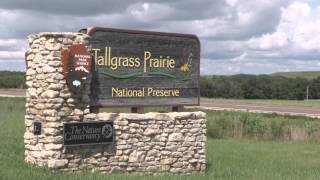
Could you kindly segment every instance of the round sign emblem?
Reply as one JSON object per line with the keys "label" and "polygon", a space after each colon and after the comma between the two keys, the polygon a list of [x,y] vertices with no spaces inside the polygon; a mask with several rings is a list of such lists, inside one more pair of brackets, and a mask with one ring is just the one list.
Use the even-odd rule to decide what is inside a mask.
{"label": "round sign emblem", "polygon": [[105,138],[110,138],[113,134],[113,130],[112,125],[108,124],[107,124],[103,126],[102,129],[102,136]]}

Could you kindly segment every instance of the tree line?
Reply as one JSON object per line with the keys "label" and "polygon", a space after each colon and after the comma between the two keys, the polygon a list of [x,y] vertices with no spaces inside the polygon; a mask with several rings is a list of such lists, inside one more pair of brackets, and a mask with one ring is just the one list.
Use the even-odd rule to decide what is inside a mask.
{"label": "tree line", "polygon": [[[300,100],[306,99],[307,93],[307,86],[309,90],[309,99],[320,99],[320,77],[313,79],[309,80],[305,78],[290,78],[281,76],[263,75],[251,75],[239,74],[241,75],[223,76],[214,75],[208,76],[201,76],[200,82],[201,90],[201,96],[205,97],[216,98],[224,98],[247,99],[277,99]],[[20,72],[0,71],[0,88],[26,88],[25,81],[25,72]]]}
{"label": "tree line", "polygon": [[25,81],[25,72],[16,72],[4,71],[0,71],[0,88],[26,88]]}
{"label": "tree line", "polygon": [[280,76],[262,75],[244,75],[222,76],[218,76],[214,75],[212,76],[202,76],[200,84],[201,88],[201,96],[213,98],[225,98],[248,99],[280,99],[297,100],[301,100],[306,99],[307,93],[307,87],[309,91],[308,99],[320,99],[320,77],[313,79],[309,80],[305,78],[289,78]]}

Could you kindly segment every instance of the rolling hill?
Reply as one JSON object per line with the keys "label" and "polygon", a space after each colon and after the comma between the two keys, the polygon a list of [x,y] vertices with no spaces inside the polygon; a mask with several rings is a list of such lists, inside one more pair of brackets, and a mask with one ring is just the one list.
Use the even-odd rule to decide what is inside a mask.
{"label": "rolling hill", "polygon": [[279,72],[271,74],[273,76],[280,76],[290,78],[297,78],[297,77],[309,79],[310,81],[310,79],[314,79],[318,77],[320,77],[320,71],[301,71],[299,72]]}

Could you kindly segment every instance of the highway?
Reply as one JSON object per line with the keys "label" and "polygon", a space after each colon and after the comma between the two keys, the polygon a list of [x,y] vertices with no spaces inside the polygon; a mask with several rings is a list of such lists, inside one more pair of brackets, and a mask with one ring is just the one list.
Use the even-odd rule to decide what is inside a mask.
{"label": "highway", "polygon": [[213,100],[203,99],[201,99],[200,103],[200,107],[205,109],[220,110],[241,111],[249,112],[262,113],[271,113],[293,115],[298,115],[311,117],[320,118],[320,108],[304,107],[289,106],[277,105],[266,105],[258,104],[260,105],[252,104],[239,103],[229,102],[221,103],[221,101],[217,102]]}
{"label": "highway", "polygon": [[25,97],[26,95],[26,90],[24,89],[0,89],[0,97]]}

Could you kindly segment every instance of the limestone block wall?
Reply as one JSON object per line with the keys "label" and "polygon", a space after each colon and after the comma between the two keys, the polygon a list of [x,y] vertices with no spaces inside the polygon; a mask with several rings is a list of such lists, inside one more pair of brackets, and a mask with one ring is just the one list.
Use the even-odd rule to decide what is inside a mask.
{"label": "limestone block wall", "polygon": [[[90,36],[79,33],[42,33],[28,36],[29,47],[26,52],[26,83],[27,87],[26,102],[26,110],[25,121],[26,131],[24,135],[25,143],[25,161],[36,164],[41,166],[48,165],[51,159],[60,159],[63,152],[62,145],[63,138],[62,135],[63,122],[81,121],[85,113],[89,113],[88,105],[80,103],[80,98],[73,94],[68,88],[63,73],[63,68],[61,58],[61,51],[69,46],[73,44],[83,44],[88,45]],[[41,135],[34,136],[33,131],[33,122],[38,122],[42,123]]]}
{"label": "limestone block wall", "polygon": [[[127,113],[90,113],[88,105],[69,90],[64,77],[61,59],[61,50],[73,44],[89,44],[90,39],[89,35],[78,33],[41,33],[27,37],[30,46],[26,54],[27,65],[26,78],[27,90],[25,124],[26,130],[24,135],[25,149],[25,161],[32,164],[67,171],[74,171],[89,170],[103,172],[111,172],[118,171],[134,173],[161,173],[165,172],[178,173],[188,173],[204,171],[206,166],[206,114],[202,112],[182,112],[137,114]],[[113,121],[115,133],[115,142],[112,144],[63,146],[63,124],[71,122],[91,122],[93,121]],[[34,135],[33,122],[40,122],[42,126],[40,135]],[[89,94],[88,89],[85,93]]]}
{"label": "limestone block wall", "polygon": [[143,114],[121,113],[110,113],[88,114],[84,116],[84,121],[113,121],[115,132],[115,143],[110,145],[95,145],[79,147],[68,147],[64,148],[63,159],[59,160],[59,164],[52,165],[58,168],[62,168],[66,170],[72,170],[91,169],[96,171],[107,172],[119,171],[128,172],[155,173],[163,172],[182,173],[200,172],[205,170],[206,164],[205,143],[206,145],[206,114],[202,112],[172,112],[170,113],[149,113]]}

